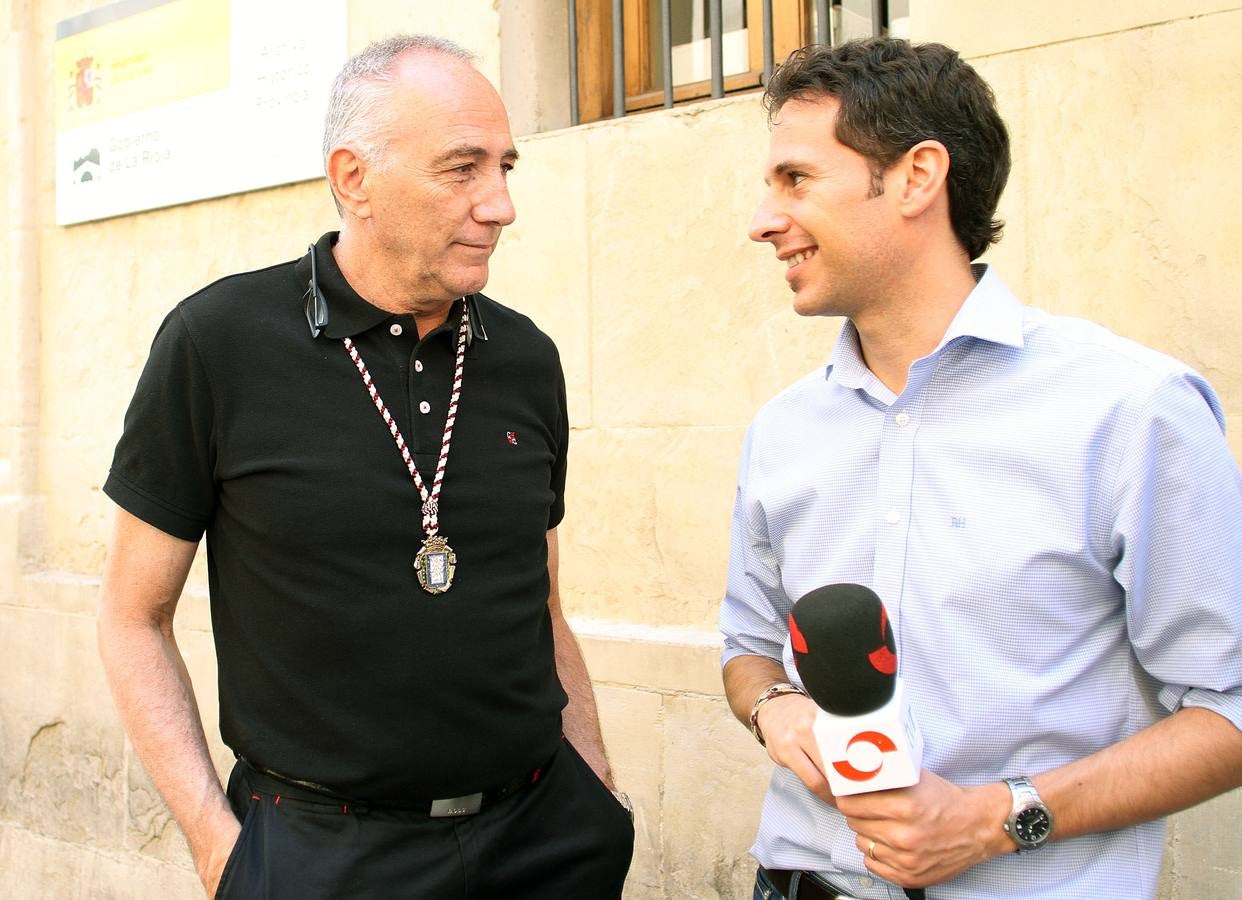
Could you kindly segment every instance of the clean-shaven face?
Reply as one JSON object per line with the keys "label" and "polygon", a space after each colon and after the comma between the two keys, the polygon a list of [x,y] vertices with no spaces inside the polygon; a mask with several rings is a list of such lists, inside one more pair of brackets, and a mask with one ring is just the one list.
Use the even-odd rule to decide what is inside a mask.
{"label": "clean-shaven face", "polygon": [[870,162],[856,151],[840,143],[834,136],[838,102],[834,97],[820,96],[786,101],[774,119],[765,176],[768,188],[748,230],[752,240],[771,243],[785,268],[785,278],[794,294],[794,310],[802,315],[854,315],[873,295],[878,283],[890,275],[894,252],[890,241],[895,223],[892,210],[882,195],[874,196]]}
{"label": "clean-shaven face", "polygon": [[375,235],[388,257],[397,261],[403,280],[420,300],[443,302],[481,290],[488,280],[488,263],[503,227],[514,221],[515,213],[508,191],[507,176],[517,159],[505,109],[493,86],[468,63],[433,53],[412,53],[398,63],[398,79],[390,97],[395,120],[386,148],[385,164],[367,175]]}

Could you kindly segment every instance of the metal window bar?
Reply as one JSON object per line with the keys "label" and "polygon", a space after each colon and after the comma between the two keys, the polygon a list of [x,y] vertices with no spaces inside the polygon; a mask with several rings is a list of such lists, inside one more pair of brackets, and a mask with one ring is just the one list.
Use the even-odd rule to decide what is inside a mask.
{"label": "metal window bar", "polygon": [[570,109],[571,125],[576,126],[580,123],[579,92],[578,53],[577,28],[577,5],[576,0],[568,0],[569,77],[570,83]]}
{"label": "metal window bar", "polygon": [[[612,0],[612,39],[613,59],[614,117],[625,117],[626,95],[624,60],[624,33],[623,0]],[[711,97],[723,97],[723,63],[722,0],[709,0],[709,37],[711,49]],[[580,124],[577,22],[577,0],[567,0],[569,32],[570,105],[571,125]],[[674,104],[671,32],[671,0],[661,0],[664,108],[671,108]],[[774,69],[773,0],[762,0],[763,85],[768,83]],[[815,41],[819,43],[834,43],[831,8],[839,3],[828,0],[815,0]],[[871,0],[872,34],[881,35],[887,31],[887,0]]]}
{"label": "metal window bar", "polygon": [[762,16],[764,64],[763,79],[762,83],[766,87],[770,81],[774,68],[774,56],[773,17],[772,0],[763,0],[762,7]]}
{"label": "metal window bar", "polygon": [[671,12],[671,0],[662,0],[662,43],[664,107],[671,108],[674,104],[672,69]]}
{"label": "metal window bar", "polygon": [[711,51],[711,98],[719,98],[724,96],[723,83],[723,55],[722,0],[709,0],[709,32]]}
{"label": "metal window bar", "polygon": [[830,7],[829,0],[816,0],[815,5],[816,19],[816,28],[815,43],[830,44],[832,40],[831,30]]}
{"label": "metal window bar", "polygon": [[624,29],[623,6],[622,0],[613,0],[612,7],[613,68],[614,96],[614,118],[625,117],[626,89],[624,62]]}

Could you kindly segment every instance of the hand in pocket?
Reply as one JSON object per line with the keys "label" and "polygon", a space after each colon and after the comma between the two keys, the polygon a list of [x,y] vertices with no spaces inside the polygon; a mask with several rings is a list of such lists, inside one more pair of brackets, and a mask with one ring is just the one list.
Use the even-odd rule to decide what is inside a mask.
{"label": "hand in pocket", "polygon": [[209,898],[214,899],[226,866],[238,843],[243,827],[230,812],[227,817],[221,817],[220,824],[213,829],[208,843],[203,852],[195,854],[196,870]]}

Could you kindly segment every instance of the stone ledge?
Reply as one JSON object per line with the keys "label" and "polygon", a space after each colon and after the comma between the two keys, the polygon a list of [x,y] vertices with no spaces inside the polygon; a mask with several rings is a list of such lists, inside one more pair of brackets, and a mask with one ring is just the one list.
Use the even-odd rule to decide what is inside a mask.
{"label": "stone ledge", "polygon": [[697,694],[712,697],[724,696],[719,667],[721,640],[718,632],[701,629],[650,626],[571,617],[569,621],[582,647],[593,682],[675,694]]}
{"label": "stone ledge", "polygon": [[[596,682],[666,693],[693,694],[715,697],[724,695],[718,667],[722,641],[716,630],[669,626],[653,626],[628,622],[570,616],[570,622],[582,646],[592,677]],[[0,611],[6,606],[19,610],[94,617],[101,578],[62,571],[47,570],[22,575],[21,588],[16,596],[0,601]],[[178,631],[210,632],[210,614],[207,588],[190,584],[183,593],[177,616]]]}
{"label": "stone ledge", "polygon": [[[59,570],[40,570],[21,574],[18,587],[7,597],[0,598],[0,607],[7,606],[19,609],[82,616],[95,618],[102,577]],[[175,620],[178,631],[210,631],[210,613],[207,587],[190,581],[183,591]]]}

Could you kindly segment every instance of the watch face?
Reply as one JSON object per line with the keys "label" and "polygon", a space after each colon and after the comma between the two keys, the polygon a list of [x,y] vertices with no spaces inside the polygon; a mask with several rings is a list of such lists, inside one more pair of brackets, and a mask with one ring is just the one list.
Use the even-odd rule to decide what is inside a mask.
{"label": "watch face", "polygon": [[1051,819],[1046,810],[1036,807],[1023,809],[1016,817],[1014,829],[1016,837],[1023,843],[1033,845],[1038,845],[1046,839],[1051,829]]}

